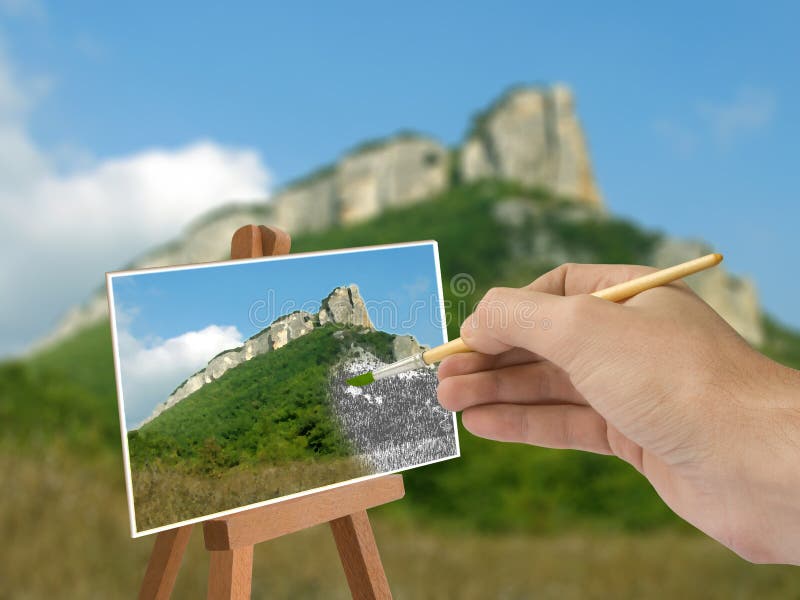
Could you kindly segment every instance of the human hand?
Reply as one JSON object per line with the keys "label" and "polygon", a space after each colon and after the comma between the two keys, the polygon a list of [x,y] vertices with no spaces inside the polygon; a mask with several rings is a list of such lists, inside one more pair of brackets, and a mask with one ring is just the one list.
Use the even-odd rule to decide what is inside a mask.
{"label": "human hand", "polygon": [[652,272],[647,267],[569,264],[547,273],[523,289],[493,288],[461,327],[461,337],[474,352],[452,356],[439,364],[439,401],[448,410],[462,411],[463,426],[476,435],[496,440],[613,454],[630,463],[648,479],[665,502],[682,517],[750,561],[800,563],[800,374],[758,354],[683,282],[646,291],[620,305],[592,297],[589,293]]}

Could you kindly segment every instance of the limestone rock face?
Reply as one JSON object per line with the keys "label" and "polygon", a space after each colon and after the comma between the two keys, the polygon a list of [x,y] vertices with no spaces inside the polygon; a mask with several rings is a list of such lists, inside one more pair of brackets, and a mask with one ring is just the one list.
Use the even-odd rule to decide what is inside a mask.
{"label": "limestone rock face", "polygon": [[330,323],[358,326],[373,330],[375,330],[370,318],[364,301],[360,294],[358,286],[354,284],[335,288],[322,302],[318,317],[319,324],[324,325]]}
{"label": "limestone rock face", "polygon": [[411,204],[432,196],[446,188],[448,181],[448,152],[439,142],[416,136],[407,136],[346,156],[341,162],[337,173],[340,202],[341,223],[351,223],[365,220],[381,213],[387,208]]}
{"label": "limestone rock face", "polygon": [[205,369],[204,383],[209,383],[219,378],[230,369],[244,362],[245,358],[241,347],[221,353],[210,361]]}
{"label": "limestone rock face", "polygon": [[273,200],[275,211],[275,222],[292,234],[303,231],[317,231],[325,229],[340,222],[339,209],[340,202],[337,187],[336,168],[329,168],[309,177],[307,181],[291,186],[278,194]]}
{"label": "limestone rock face", "polygon": [[582,199],[594,205],[602,206],[602,199],[593,176],[585,137],[574,110],[572,94],[566,87],[558,85],[551,88],[521,88],[506,95],[479,118],[475,129],[463,146],[461,154],[460,174],[467,181],[489,177],[518,181],[526,185],[547,187],[559,194]]}
{"label": "limestone rock face", "polygon": [[392,345],[393,355],[395,361],[415,355],[421,351],[421,346],[413,336],[407,335],[398,335],[393,340]]}
{"label": "limestone rock face", "polygon": [[267,338],[267,346],[268,350],[275,350],[281,348],[291,341],[300,337],[310,332],[314,329],[314,319],[312,314],[304,311],[298,311],[275,320],[269,327],[269,332]]}
{"label": "limestone rock face", "polygon": [[[721,264],[713,268],[691,276],[685,280],[693,290],[715,309],[720,315],[750,343],[757,346],[763,343],[764,337],[760,308],[756,290],[752,282],[729,274]],[[707,245],[700,242],[674,239],[666,239],[654,250],[653,265],[662,268],[683,262],[711,252]]]}
{"label": "limestone rock face", "polygon": [[445,189],[448,183],[448,153],[445,147],[436,141],[418,135],[403,135],[373,144],[345,155],[337,164],[322,170],[280,192],[274,199],[276,222],[292,233],[321,230],[335,225],[359,222],[377,215],[390,207],[407,205],[427,198]]}
{"label": "limestone rock face", "polygon": [[[348,325],[360,327],[366,330],[374,330],[364,301],[356,284],[336,287],[322,302],[319,313],[315,314],[304,311],[298,311],[279,317],[266,328],[250,338],[240,347],[224,351],[210,360],[205,368],[191,376],[182,384],[138,426],[142,426],[204,386],[220,378],[229,370],[255,357],[281,348],[290,342],[311,332],[317,327],[329,324]],[[395,355],[398,347],[405,349],[416,347],[419,351],[419,346],[412,336],[400,336],[408,339],[395,348]]]}

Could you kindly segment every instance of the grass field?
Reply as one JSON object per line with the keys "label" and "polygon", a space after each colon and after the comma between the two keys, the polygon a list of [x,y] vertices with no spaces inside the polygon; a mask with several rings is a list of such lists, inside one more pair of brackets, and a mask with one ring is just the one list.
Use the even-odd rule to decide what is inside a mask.
{"label": "grass field", "polygon": [[132,473],[133,489],[138,530],[143,531],[157,527],[240,507],[267,500],[371,474],[372,470],[368,464],[355,458],[331,458],[325,459],[297,461],[279,466],[263,466],[243,465],[215,475],[182,472],[161,464],[134,469]]}
{"label": "grass field", "polygon": [[[379,544],[396,598],[563,598],[800,599],[800,568],[750,565],[676,518],[635,470],[614,458],[488,442],[460,431],[462,458],[407,472],[406,499],[372,511]],[[0,364],[0,527],[6,544],[0,562],[0,599],[55,598],[129,598],[135,595],[152,543],[152,538],[130,541],[108,324],[100,323],[23,362]],[[424,239],[439,240],[446,298],[451,304],[450,335],[457,334],[458,302],[470,307],[491,284],[522,285],[551,265],[551,254],[529,251],[542,237],[571,260],[605,262],[646,262],[658,235],[612,217],[576,221],[559,217],[560,208],[546,195],[492,182],[459,187],[440,198],[382,215],[372,222],[296,238],[294,251]],[[254,598],[347,598],[347,590],[331,536],[323,526],[258,546],[255,557]],[[197,531],[178,581],[175,598],[203,598],[208,560]],[[800,369],[800,335],[765,317],[766,342],[761,350],[780,361]],[[537,221],[514,229],[500,226],[491,214],[496,203],[506,197],[528,197],[536,207]],[[458,273],[470,273],[478,285],[472,294],[456,297],[446,284]],[[256,436],[260,444],[271,438]]]}
{"label": "grass field", "polygon": [[[472,599],[661,599],[800,599],[800,572],[796,567],[749,565],[708,538],[692,532],[658,531],[642,534],[584,528],[563,530],[551,535],[507,534],[443,531],[424,520],[387,518],[385,507],[371,511],[378,543],[395,598],[413,600]],[[57,442],[24,453],[0,443],[0,479],[8,484],[0,498],[0,523],[6,548],[0,566],[0,600],[23,600],[35,598],[132,598],[136,595],[154,537],[129,540],[121,468],[118,458],[105,455],[90,460],[74,458]],[[259,545],[255,553],[253,598],[327,600],[348,599],[347,587],[330,532],[322,526]],[[195,530],[177,582],[174,598],[203,598],[209,561],[199,528]]]}

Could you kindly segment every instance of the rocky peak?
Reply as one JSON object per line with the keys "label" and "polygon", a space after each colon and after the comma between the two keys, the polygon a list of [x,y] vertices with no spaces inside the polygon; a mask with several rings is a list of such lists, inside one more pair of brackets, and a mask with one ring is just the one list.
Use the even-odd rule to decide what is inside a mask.
{"label": "rocky peak", "polygon": [[326,298],[322,300],[320,310],[318,314],[318,321],[321,326],[330,323],[358,326],[373,330],[375,329],[368,314],[365,303],[356,284],[351,284],[347,286],[341,286],[334,289]]}
{"label": "rocky peak", "polygon": [[489,177],[517,181],[530,186],[544,186],[559,194],[576,198],[597,206],[602,205],[602,200],[593,175],[587,145],[582,128],[576,115],[571,91],[561,84],[550,87],[523,87],[510,90],[476,118],[474,127],[461,151],[460,174],[467,181]]}

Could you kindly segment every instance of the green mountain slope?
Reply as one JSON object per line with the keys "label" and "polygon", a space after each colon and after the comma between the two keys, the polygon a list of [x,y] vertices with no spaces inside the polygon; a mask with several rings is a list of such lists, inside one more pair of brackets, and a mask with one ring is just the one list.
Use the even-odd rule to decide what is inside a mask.
{"label": "green mountain slope", "polygon": [[204,386],[138,429],[128,433],[132,484],[137,529],[141,531],[369,474],[368,465],[353,458],[354,452],[332,412],[328,392],[329,370],[339,362],[353,344],[385,359],[391,358],[392,335],[378,331],[370,332],[333,324],[314,330],[277,350],[259,355],[227,371],[218,379]]}
{"label": "green mountain slope", "polygon": [[[620,219],[588,212],[576,203],[558,199],[541,190],[527,190],[515,185],[491,181],[455,187],[431,201],[386,212],[370,222],[295,237],[293,252],[425,239],[438,239],[451,336],[457,335],[458,324],[484,291],[494,285],[523,285],[561,261],[646,263],[660,236]],[[426,518],[460,527],[546,531],[577,525],[637,529],[668,525],[682,527],[642,478],[619,460],[576,452],[562,452],[483,441],[461,430],[462,458],[406,473],[407,500],[388,507],[397,517]],[[102,323],[23,363],[0,365],[0,434],[3,439],[51,439],[67,431],[69,447],[91,449],[96,453],[119,453],[118,429],[108,326]],[[800,368],[800,336],[766,319],[764,351],[787,364]],[[469,273],[477,285],[463,294],[453,292],[448,284],[452,276]],[[503,207],[518,210],[523,225],[507,226],[497,212]],[[272,442],[260,439],[255,430],[251,442],[254,455]],[[228,426],[234,427],[238,417],[232,412]],[[225,452],[210,448],[225,460]]]}
{"label": "green mountain slope", "polygon": [[245,463],[274,465],[310,458],[348,456],[350,452],[345,439],[334,424],[326,396],[330,368],[338,363],[351,344],[355,344],[386,360],[391,358],[392,335],[380,331],[364,332],[331,324],[317,329],[275,351],[259,355],[227,372],[220,378],[204,386],[142,427],[128,434],[132,467],[143,468],[159,461],[189,471],[197,470],[207,473],[218,473]]}

